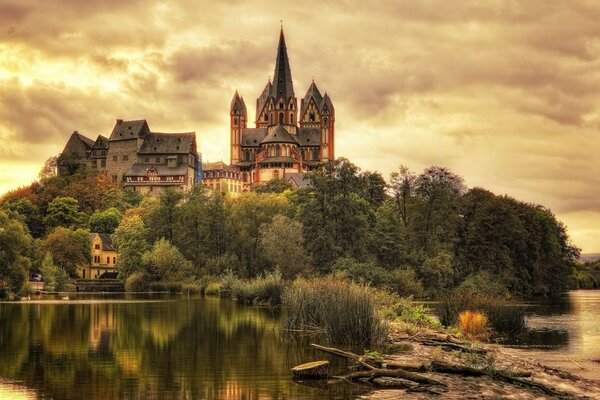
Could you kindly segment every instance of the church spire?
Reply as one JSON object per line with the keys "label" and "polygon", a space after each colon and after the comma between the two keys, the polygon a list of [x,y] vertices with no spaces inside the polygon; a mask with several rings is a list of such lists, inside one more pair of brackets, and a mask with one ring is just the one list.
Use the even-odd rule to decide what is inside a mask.
{"label": "church spire", "polygon": [[281,27],[274,76],[271,96],[276,99],[282,96],[287,100],[294,97],[293,85],[292,80],[290,67],[287,52],[283,30],[283,28]]}

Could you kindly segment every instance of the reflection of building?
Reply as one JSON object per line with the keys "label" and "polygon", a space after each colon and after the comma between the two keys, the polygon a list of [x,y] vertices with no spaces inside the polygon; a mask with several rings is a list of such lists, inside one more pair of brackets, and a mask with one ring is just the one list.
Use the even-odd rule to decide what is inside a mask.
{"label": "reflection of building", "polygon": [[151,132],[145,120],[125,121],[118,119],[108,139],[101,135],[94,141],[76,132],[72,134],[57,162],[59,175],[70,175],[80,166],[86,164],[90,167],[105,171],[112,181],[142,192],[159,192],[168,187],[180,189],[189,189],[197,180],[198,156],[194,132],[184,133],[161,133]]}
{"label": "reflection of building", "polygon": [[91,319],[89,341],[90,347],[97,349],[103,345],[103,347],[108,347],[108,345],[110,334],[116,331],[116,315],[113,304],[91,304]]}
{"label": "reflection of building", "polygon": [[99,233],[90,233],[92,260],[90,265],[82,266],[78,267],[78,275],[83,279],[98,279],[103,273],[116,273],[116,266],[118,257],[117,250],[113,247],[110,235]]}
{"label": "reflection of building", "polygon": [[236,195],[242,192],[242,183],[239,171],[235,168],[228,165],[221,161],[222,162],[206,163],[202,164],[203,176],[203,184],[207,187],[220,193]]}
{"label": "reflection of building", "polygon": [[230,106],[231,164],[239,168],[245,187],[250,187],[274,179],[284,178],[287,173],[302,173],[313,169],[319,162],[334,159],[334,134],[335,114],[333,104],[326,92],[323,96],[313,81],[298,108],[297,99],[294,90],[283,30],[280,35],[273,81],[268,82],[256,103],[255,128],[247,128],[248,112],[244,100],[236,90]]}

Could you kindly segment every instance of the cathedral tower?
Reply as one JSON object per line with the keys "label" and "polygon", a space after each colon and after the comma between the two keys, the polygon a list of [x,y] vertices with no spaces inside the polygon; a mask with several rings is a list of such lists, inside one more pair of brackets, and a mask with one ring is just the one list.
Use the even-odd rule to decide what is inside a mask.
{"label": "cathedral tower", "polygon": [[231,152],[230,157],[232,164],[237,163],[241,160],[241,152],[242,130],[247,127],[247,109],[243,97],[239,96],[237,89],[231,102],[230,111]]}

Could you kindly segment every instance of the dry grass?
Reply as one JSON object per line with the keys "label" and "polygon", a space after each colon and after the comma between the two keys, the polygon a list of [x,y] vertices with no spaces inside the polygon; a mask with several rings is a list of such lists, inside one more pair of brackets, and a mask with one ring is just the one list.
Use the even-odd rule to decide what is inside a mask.
{"label": "dry grass", "polygon": [[463,333],[467,336],[471,338],[483,340],[489,338],[489,332],[488,319],[484,313],[467,310],[460,313],[458,317],[458,323],[459,327]]}

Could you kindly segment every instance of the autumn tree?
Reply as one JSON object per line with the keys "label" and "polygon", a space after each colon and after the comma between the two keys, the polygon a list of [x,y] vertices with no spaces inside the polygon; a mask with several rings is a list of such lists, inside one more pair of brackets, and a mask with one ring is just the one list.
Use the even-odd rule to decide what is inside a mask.
{"label": "autumn tree", "polygon": [[127,218],[123,218],[120,224],[113,234],[113,242],[118,250],[119,254],[117,261],[117,267],[119,271],[119,276],[124,280],[133,273],[141,270],[142,266],[142,256],[148,250],[149,246],[146,240],[147,234],[147,230],[141,217],[137,215]]}
{"label": "autumn tree", "polygon": [[73,230],[62,227],[57,227],[50,233],[46,237],[41,248],[44,254],[49,253],[52,257],[55,264],[64,270],[71,276],[76,276],[77,267],[81,265],[88,265],[91,261],[91,248],[89,231],[82,229]]}
{"label": "autumn tree", "polygon": [[86,216],[85,214],[79,211],[79,204],[77,200],[71,197],[57,197],[49,203],[44,221],[48,229],[56,227],[63,227],[67,228],[72,227],[81,227],[84,223]]}
{"label": "autumn tree", "polygon": [[118,226],[121,220],[122,216],[121,212],[115,208],[110,208],[103,211],[98,211],[91,215],[89,220],[89,224],[92,232],[112,234]]}
{"label": "autumn tree", "polygon": [[191,279],[194,271],[191,262],[186,259],[179,251],[176,247],[171,244],[168,240],[162,238],[153,245],[151,249],[143,254],[142,259],[142,264],[146,273],[152,280],[173,281],[177,281]]}

